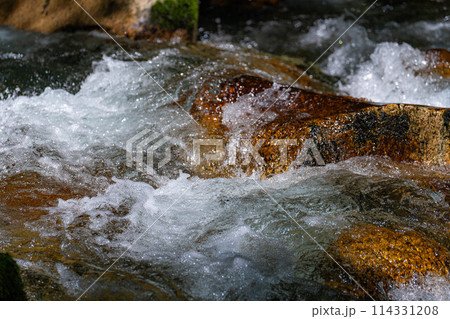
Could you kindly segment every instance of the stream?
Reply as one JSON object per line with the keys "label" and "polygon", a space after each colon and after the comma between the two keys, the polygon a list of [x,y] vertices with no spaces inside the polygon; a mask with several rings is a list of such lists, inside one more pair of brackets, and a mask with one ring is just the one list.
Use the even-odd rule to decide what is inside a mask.
{"label": "stream", "polygon": [[[399,163],[383,157],[358,157],[327,166],[299,167],[267,179],[237,173],[235,177],[204,179],[196,176],[175,156],[163,171],[149,177],[126,165],[126,142],[144,129],[170,136],[183,152],[191,152],[184,140],[201,132],[189,113],[193,98],[207,81],[220,79],[231,74],[254,74],[283,85],[290,85],[296,79],[291,74],[258,62],[267,56],[301,57],[313,62],[369,5],[355,0],[319,0],[300,4],[293,0],[257,13],[243,12],[234,17],[231,13],[205,7],[199,26],[198,44],[135,41],[117,38],[135,62],[110,39],[99,31],[62,32],[48,35],[0,27],[0,236],[1,250],[12,254],[20,265],[27,296],[33,300],[73,300],[79,297],[88,300],[348,300],[356,298],[350,292],[326,284],[344,277],[320,246],[327,247],[343,229],[358,223],[394,228],[403,227],[420,232],[450,250],[450,204],[449,199],[450,171],[447,166],[429,166],[416,163]],[[334,92],[382,103],[399,102],[450,108],[450,79],[426,76],[424,50],[435,48],[450,50],[450,1],[405,2],[383,1],[368,12],[318,63]],[[431,277],[420,285],[413,283],[391,290],[386,298],[394,300],[450,300],[450,281]],[[421,183],[424,178],[445,186],[434,188]],[[314,240],[286,215],[287,211]],[[95,285],[89,286],[104,273]]]}

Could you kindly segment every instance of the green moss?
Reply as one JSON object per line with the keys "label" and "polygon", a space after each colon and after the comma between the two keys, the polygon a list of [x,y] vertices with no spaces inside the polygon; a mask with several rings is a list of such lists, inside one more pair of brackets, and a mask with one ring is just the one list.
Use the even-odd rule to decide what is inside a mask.
{"label": "green moss", "polygon": [[153,24],[170,31],[174,31],[178,29],[186,29],[190,34],[194,34],[196,29],[199,12],[198,0],[162,0],[155,3],[151,9],[151,21]]}
{"label": "green moss", "polygon": [[13,259],[9,254],[0,254],[0,300],[5,301],[14,301],[27,300],[24,292],[23,287],[22,281],[20,277],[19,268],[16,263]]}

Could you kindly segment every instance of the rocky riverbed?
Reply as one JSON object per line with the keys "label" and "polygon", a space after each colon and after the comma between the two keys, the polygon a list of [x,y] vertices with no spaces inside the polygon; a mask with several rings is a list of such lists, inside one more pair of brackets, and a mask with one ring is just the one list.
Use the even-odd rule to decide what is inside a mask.
{"label": "rocky riverbed", "polygon": [[[438,0],[422,8],[414,1],[381,1],[311,68],[310,64],[366,9],[358,1],[320,1],[314,4],[279,1],[258,1],[245,7],[233,1],[208,1],[200,7],[197,43],[188,42],[193,30],[179,31],[149,25],[133,35],[106,19],[128,11],[106,10],[104,3],[92,8],[123,48],[97,30],[72,30],[95,26],[73,7],[58,7],[59,1],[49,1],[45,10],[63,10],[78,25],[69,31],[49,14],[34,11],[57,24],[47,31],[25,19],[20,26],[13,21],[29,1],[22,1],[1,19],[14,27],[54,33],[46,34],[0,26],[0,252],[9,252],[19,265],[26,296],[19,294],[17,299],[44,300],[157,300],[379,300],[449,300],[450,152],[449,18]],[[115,263],[94,286],[90,286],[117,259]],[[16,269],[7,256],[7,266]],[[11,299],[1,291],[0,298]]]}

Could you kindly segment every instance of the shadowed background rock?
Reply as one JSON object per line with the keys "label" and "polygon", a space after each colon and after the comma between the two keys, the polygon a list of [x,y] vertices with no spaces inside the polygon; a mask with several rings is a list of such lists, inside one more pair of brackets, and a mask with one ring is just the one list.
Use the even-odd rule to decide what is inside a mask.
{"label": "shadowed background rock", "polygon": [[0,300],[5,301],[23,301],[27,299],[23,290],[23,286],[21,278],[20,279],[19,269],[16,263],[9,254],[0,253]]}
{"label": "shadowed background rock", "polygon": [[[123,0],[78,0],[77,2],[88,12],[108,31],[114,34],[134,38],[177,37],[186,38],[194,32],[198,17],[198,0],[133,0],[129,1]],[[19,29],[48,33],[64,30],[98,28],[94,21],[73,1],[61,0],[1,0],[0,5],[0,24],[10,25]]]}

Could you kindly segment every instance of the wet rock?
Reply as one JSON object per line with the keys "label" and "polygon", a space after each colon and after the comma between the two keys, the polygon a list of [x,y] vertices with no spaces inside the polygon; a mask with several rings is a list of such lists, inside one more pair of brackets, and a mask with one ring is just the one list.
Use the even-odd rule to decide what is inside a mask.
{"label": "wet rock", "polygon": [[[216,87],[207,87],[199,91],[191,109],[191,113],[195,119],[205,127],[210,135],[221,136],[226,140],[236,133],[235,127],[239,127],[239,134],[251,139],[254,145],[263,140],[258,152],[264,161],[263,167],[258,167],[268,176],[282,172],[293,166],[308,164],[302,159],[304,147],[314,146],[324,164],[342,161],[353,157],[376,155],[387,156],[396,161],[415,162],[437,165],[450,165],[450,153],[448,121],[448,110],[422,106],[398,104],[380,105],[363,100],[350,97],[316,93],[305,90],[274,85],[269,81],[254,76],[241,76],[224,82]],[[233,121],[223,122],[224,110],[228,109],[232,113],[240,113]],[[290,140],[289,144],[283,150],[278,144],[274,145],[274,140]],[[243,170],[253,171],[256,167],[254,162]],[[310,164],[319,164],[316,157]]]}
{"label": "wet rock", "polygon": [[[190,34],[194,33],[198,16],[198,0],[134,0],[130,1],[120,0],[79,0],[78,2],[100,25],[113,34],[137,38],[166,38],[174,36],[185,38]],[[0,3],[0,24],[10,25],[20,29],[48,33],[65,30],[93,28],[98,29],[97,25],[74,1],[58,0],[7,0]]]}
{"label": "wet rock", "polygon": [[[239,97],[246,95],[254,96],[265,91],[273,86],[273,82],[254,76],[245,76],[237,76],[227,81],[222,82],[216,87],[207,85],[200,89],[193,103],[191,110],[194,119],[203,124],[209,129],[216,131],[217,126],[221,126],[223,130],[227,130],[226,126],[222,124],[223,105],[230,103],[235,103]],[[312,88],[321,91],[328,91],[329,87],[321,85],[305,74],[298,82],[301,86]],[[259,57],[265,60],[265,63],[273,64],[276,67],[283,67],[284,74],[293,73],[288,71],[290,67],[292,71],[292,66],[283,65],[277,60],[268,60],[267,58]],[[259,58],[252,58],[253,62]],[[299,90],[296,88],[291,88],[291,90]],[[298,77],[290,77],[295,80]],[[298,76],[302,75],[299,72]],[[281,79],[286,81],[286,78]]]}
{"label": "wet rock", "polygon": [[19,268],[16,263],[13,259],[9,254],[0,253],[0,300],[5,301],[23,301],[27,299],[24,292],[23,287],[22,281],[19,272]]}
{"label": "wet rock", "polygon": [[181,52],[185,52],[188,54],[194,54],[209,59],[214,56],[216,60],[226,61],[227,66],[219,72],[207,73],[202,74],[206,79],[202,87],[205,92],[209,90],[217,90],[217,88],[225,84],[223,80],[225,78],[229,79],[236,78],[243,74],[251,75],[255,77],[260,77],[263,73],[268,79],[281,85],[290,85],[295,82],[294,88],[296,87],[322,93],[335,93],[333,85],[338,80],[325,74],[316,66],[309,69],[308,74],[303,73],[309,66],[308,62],[301,58],[291,58],[284,56],[280,56],[239,47],[240,54],[236,56],[236,46],[225,48],[218,48],[207,43],[197,43],[191,45],[187,48],[180,48]]}
{"label": "wet rock", "polygon": [[[395,161],[404,162],[418,162],[437,165],[446,165],[450,164],[449,133],[445,128],[443,118],[444,110],[409,105],[395,104],[376,106],[361,102],[353,101],[353,104],[345,106],[348,110],[343,109],[339,110],[339,106],[321,115],[312,114],[311,118],[300,120],[289,120],[289,115],[284,114],[262,128],[261,132],[257,132],[255,140],[262,137],[284,139],[288,138],[303,142],[307,139],[313,139],[325,163],[334,163],[358,156],[370,156],[374,155],[387,156]],[[270,173],[275,173],[286,170],[291,162],[281,166],[276,162],[272,162],[266,170]],[[277,151],[272,147],[260,150],[266,158]],[[294,160],[302,143],[299,142],[298,147],[290,150],[290,159]],[[320,98],[320,102],[324,109],[334,104],[327,104],[327,99]],[[299,113],[297,109],[293,114]],[[335,98],[330,99],[335,102]]]}
{"label": "wet rock", "polygon": [[427,59],[429,63],[430,72],[441,76],[445,78],[450,78],[450,52],[444,49],[432,49],[425,52]]}
{"label": "wet rock", "polygon": [[[334,243],[329,251],[338,263],[342,264],[358,283],[374,296],[381,299],[387,298],[391,289],[406,284],[414,282],[420,283],[425,277],[440,277],[448,279],[450,262],[449,251],[438,243],[415,231],[403,229],[392,230],[387,228],[370,225],[357,225],[343,231]],[[355,288],[355,293],[361,294],[360,288]],[[340,284],[331,282],[332,287]]]}
{"label": "wet rock", "polygon": [[[60,198],[64,200],[91,195],[93,194],[88,190],[77,187],[70,186],[35,172],[26,172],[24,173],[11,175],[0,178],[0,206],[6,208],[10,211],[14,211],[19,209],[23,210],[26,206],[36,212],[43,208],[55,205]],[[27,212],[28,217],[32,214],[31,210]]]}
{"label": "wet rock", "polygon": [[242,76],[229,81],[221,82],[218,87],[214,87],[206,86],[200,89],[192,106],[190,112],[196,121],[206,127],[209,132],[220,134],[229,129],[222,123],[223,106],[228,103],[235,103],[240,96],[249,94],[254,95],[262,92],[266,89],[272,87],[272,83],[270,81],[251,76]]}

